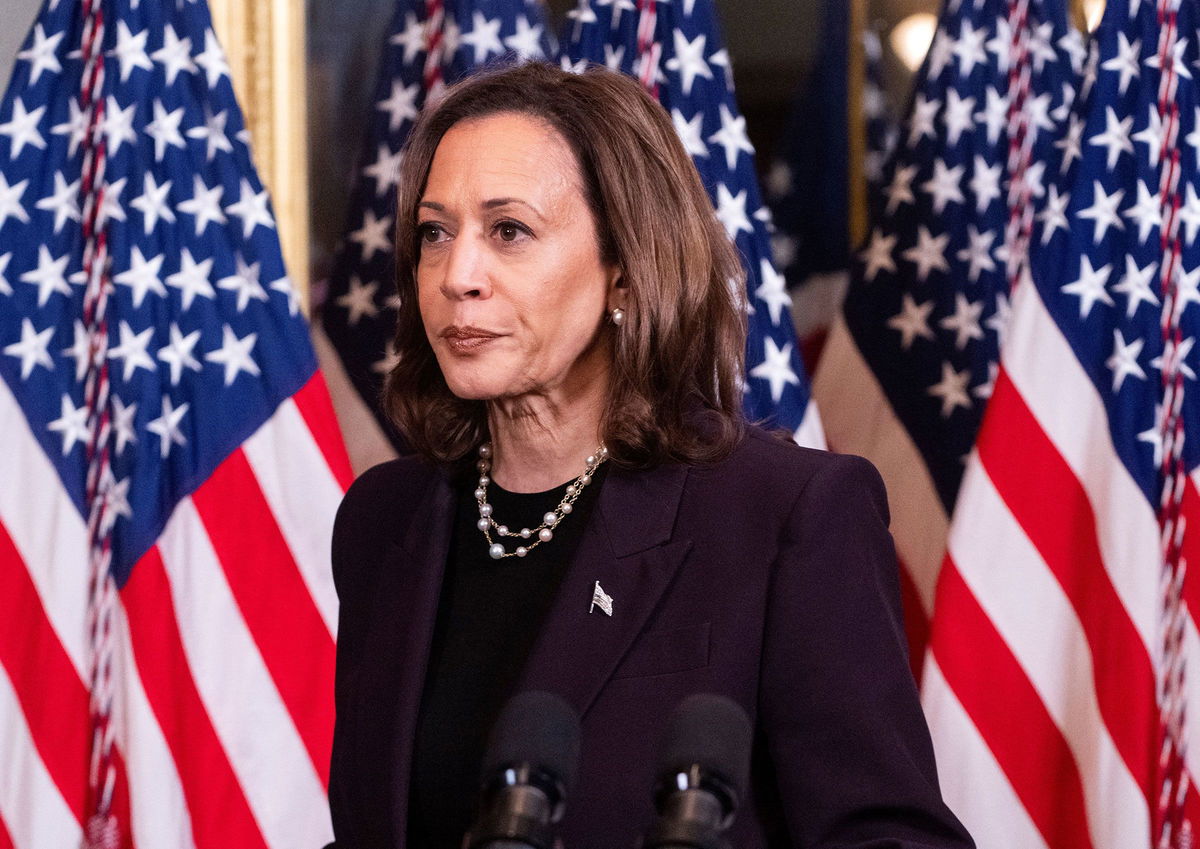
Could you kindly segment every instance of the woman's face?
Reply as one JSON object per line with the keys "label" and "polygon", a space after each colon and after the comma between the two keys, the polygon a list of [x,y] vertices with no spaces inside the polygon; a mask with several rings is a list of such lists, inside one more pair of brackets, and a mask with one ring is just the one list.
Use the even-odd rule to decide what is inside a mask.
{"label": "woman's face", "polygon": [[457,123],[445,134],[436,151],[417,214],[420,245],[417,279],[419,307],[426,332],[450,390],[460,398],[490,400],[536,395],[572,397],[607,381],[611,353],[602,326],[606,311],[620,305],[616,270],[601,262],[595,224],[584,195],[582,178],[573,151],[557,131],[538,119],[515,113],[503,113]]}

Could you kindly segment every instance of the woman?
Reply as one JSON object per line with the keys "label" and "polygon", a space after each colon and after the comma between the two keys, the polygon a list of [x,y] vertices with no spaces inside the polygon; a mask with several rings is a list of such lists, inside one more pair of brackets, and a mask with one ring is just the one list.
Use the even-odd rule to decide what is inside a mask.
{"label": "woman", "polygon": [[666,717],[686,694],[715,691],[739,701],[757,725],[751,780],[730,835],[733,846],[969,846],[971,841],[940,799],[929,739],[906,662],[885,496],[879,477],[866,461],[802,449],[743,423],[740,408],[744,325],[729,280],[741,291],[741,268],[669,118],[632,80],[598,69],[574,76],[537,64],[466,80],[423,116],[407,146],[397,198],[398,364],[389,377],[385,403],[418,456],[375,467],[355,482],[340,511],[334,535],[334,570],[341,602],[335,739],[330,794],[338,847],[456,847],[470,822],[487,732],[505,699],[521,689],[561,693],[582,715],[581,771],[561,831],[568,849],[630,847],[651,818],[654,764]]}

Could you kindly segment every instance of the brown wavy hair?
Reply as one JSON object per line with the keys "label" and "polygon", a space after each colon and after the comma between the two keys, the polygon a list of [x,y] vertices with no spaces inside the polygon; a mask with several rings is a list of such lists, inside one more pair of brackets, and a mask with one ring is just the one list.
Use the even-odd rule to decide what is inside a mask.
{"label": "brown wavy hair", "polygon": [[577,75],[546,64],[531,63],[479,73],[449,88],[440,102],[424,111],[408,140],[399,176],[396,239],[396,280],[400,304],[394,345],[399,361],[387,377],[383,399],[385,411],[415,452],[442,464],[461,460],[488,437],[485,402],[459,399],[448,389],[424,330],[418,307],[416,273],[420,250],[416,216],[434,154],[444,134],[458,122],[506,112],[533,116],[553,127],[573,149],[597,233],[602,260],[620,269],[621,282],[628,290],[623,326],[604,325],[600,332],[613,333],[610,392],[600,431],[614,463],[640,469],[668,461],[708,463],[727,455],[741,437],[744,424],[740,378],[745,357],[745,312],[735,292],[744,291],[744,274],[735,249],[715,216],[710,199],[666,112],[631,78],[594,66]]}

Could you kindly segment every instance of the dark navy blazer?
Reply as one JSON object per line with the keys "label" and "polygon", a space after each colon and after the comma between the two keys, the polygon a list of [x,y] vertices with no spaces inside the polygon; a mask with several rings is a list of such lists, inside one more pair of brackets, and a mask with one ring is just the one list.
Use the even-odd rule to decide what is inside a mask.
{"label": "dark navy blazer", "polygon": [[[941,800],[930,741],[908,666],[885,493],[879,475],[865,459],[798,448],[752,428],[730,458],[710,466],[666,465],[644,473],[611,468],[576,554],[524,669],[520,688],[555,691],[574,705],[583,719],[580,771],[561,831],[566,849],[630,849],[652,817],[653,772],[667,717],[684,696],[701,691],[727,694],[743,706],[757,726],[751,783],[729,836],[734,847],[971,847],[971,839]],[[341,604],[337,664],[337,715],[330,794],[337,849],[403,849],[415,728],[454,514],[454,493],[444,472],[409,457],[377,466],[356,480],[339,511],[333,542],[333,567]],[[589,609],[596,580],[613,599],[613,617]]]}

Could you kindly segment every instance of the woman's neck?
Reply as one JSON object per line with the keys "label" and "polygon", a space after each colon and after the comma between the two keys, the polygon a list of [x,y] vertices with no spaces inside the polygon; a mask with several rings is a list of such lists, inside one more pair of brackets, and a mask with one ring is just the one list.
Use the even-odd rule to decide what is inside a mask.
{"label": "woman's neck", "polygon": [[579,476],[585,468],[586,457],[594,455],[601,442],[599,434],[603,394],[598,397],[578,398],[567,404],[539,396],[512,403],[494,402],[489,404],[488,416],[493,448],[493,463],[491,475],[498,485],[512,492],[537,492],[551,489]]}

